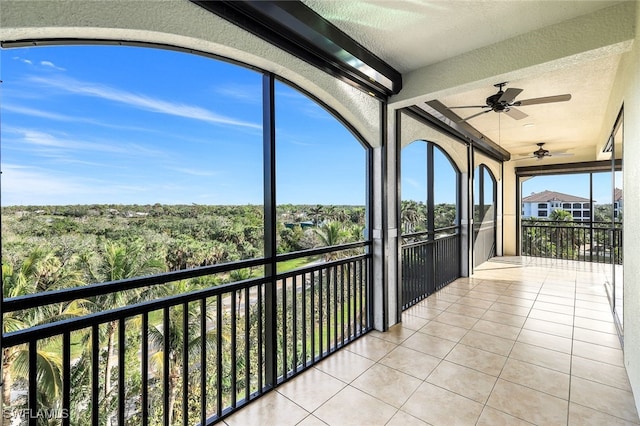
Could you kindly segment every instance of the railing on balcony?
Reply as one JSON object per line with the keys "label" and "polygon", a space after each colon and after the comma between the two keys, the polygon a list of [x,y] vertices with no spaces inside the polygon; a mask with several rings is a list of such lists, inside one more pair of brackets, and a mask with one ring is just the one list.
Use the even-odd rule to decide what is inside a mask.
{"label": "railing on balcony", "polygon": [[622,246],[622,223],[612,224],[608,222],[574,222],[543,220],[522,220],[522,240],[521,249],[522,255],[529,256],[571,260],[578,260],[592,262],[622,264],[623,257]]}
{"label": "railing on balcony", "polygon": [[460,276],[460,228],[456,226],[438,229],[434,232],[422,232],[402,235],[402,309],[405,310],[452,282]]}
{"label": "railing on balcony", "polygon": [[[123,292],[175,287],[183,292],[104,311],[75,317],[61,315],[53,322],[7,333],[2,336],[3,361],[21,362],[28,379],[14,384],[13,394],[22,394],[27,403],[12,411],[4,406],[6,417],[31,425],[41,424],[44,417],[58,417],[61,424],[176,425],[213,424],[327,356],[371,329],[370,243],[362,242],[278,256],[273,262],[263,259],[236,262],[7,299],[3,301],[4,321],[10,321],[13,313],[30,316],[47,307],[56,307],[62,314],[66,307],[104,296],[114,296]],[[213,287],[190,290],[189,284],[210,276],[250,267],[266,270],[262,276]],[[324,256],[324,260],[284,273],[267,273],[277,269],[277,262],[308,256]],[[59,371],[53,371],[44,359],[53,356],[59,360]],[[55,387],[46,388],[51,375]]]}

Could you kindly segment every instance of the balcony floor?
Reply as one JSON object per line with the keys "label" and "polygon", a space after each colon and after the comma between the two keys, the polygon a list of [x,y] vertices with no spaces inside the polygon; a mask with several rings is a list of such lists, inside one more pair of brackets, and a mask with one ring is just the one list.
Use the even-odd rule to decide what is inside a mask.
{"label": "balcony floor", "polygon": [[402,323],[383,333],[374,331],[225,420],[227,425],[453,425],[589,425],[640,424],[624,366],[622,353],[603,285],[602,265],[544,259],[511,257],[494,259],[480,266],[472,278],[462,278],[405,312]]}

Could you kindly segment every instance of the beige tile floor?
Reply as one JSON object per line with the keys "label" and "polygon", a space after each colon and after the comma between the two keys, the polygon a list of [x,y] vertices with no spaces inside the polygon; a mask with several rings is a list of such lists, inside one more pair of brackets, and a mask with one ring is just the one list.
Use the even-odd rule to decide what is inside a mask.
{"label": "beige tile floor", "polygon": [[497,258],[478,267],[473,277],[460,279],[405,312],[402,322],[385,333],[374,331],[226,419],[228,425],[530,425],[628,425],[640,423],[623,362],[622,352],[609,309],[600,265],[530,258]]}

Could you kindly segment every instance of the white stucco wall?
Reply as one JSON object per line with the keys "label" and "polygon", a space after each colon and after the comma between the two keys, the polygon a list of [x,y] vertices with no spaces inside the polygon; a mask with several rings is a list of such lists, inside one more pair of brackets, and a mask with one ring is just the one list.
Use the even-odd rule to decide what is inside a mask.
{"label": "white stucco wall", "polygon": [[503,255],[508,256],[512,256],[517,254],[517,236],[519,232],[517,225],[518,216],[521,208],[519,201],[516,199],[517,187],[515,172],[515,163],[511,161],[504,164],[504,173],[502,181],[502,186],[505,203],[502,206],[503,212],[502,216],[503,232]]}
{"label": "white stucco wall", "polygon": [[611,132],[620,109],[624,106],[623,184],[624,188],[624,206],[625,212],[623,229],[624,237],[623,245],[625,254],[624,263],[624,361],[633,391],[636,407],[640,407],[640,264],[638,256],[640,252],[640,239],[634,237],[640,233],[640,199],[639,183],[640,179],[640,168],[638,164],[640,157],[640,123],[637,119],[640,115],[640,2],[636,2],[635,25],[636,31],[633,49],[622,57],[607,106],[607,117],[601,133],[603,144]]}
{"label": "white stucco wall", "polygon": [[638,2],[636,16],[636,34],[633,50],[624,56],[609,107],[609,122],[612,127],[619,108],[624,102],[624,144],[623,153],[624,157],[623,174],[625,212],[630,212],[624,216],[624,308],[624,349],[626,369],[633,389],[636,407],[640,407],[640,263],[638,256],[640,252],[640,239],[635,237],[640,234],[640,195],[639,187],[640,169],[637,164],[640,159],[640,123],[637,118],[640,114],[640,2]]}
{"label": "white stucco wall", "polygon": [[461,173],[467,173],[467,147],[459,141],[421,122],[406,114],[402,114],[402,126],[400,130],[401,148],[417,140],[421,140],[433,142],[449,155],[452,160]]}

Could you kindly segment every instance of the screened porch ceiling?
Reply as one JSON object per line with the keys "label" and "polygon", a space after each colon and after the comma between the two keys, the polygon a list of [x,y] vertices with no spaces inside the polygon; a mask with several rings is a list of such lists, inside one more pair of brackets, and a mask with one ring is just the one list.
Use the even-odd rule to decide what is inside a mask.
{"label": "screened porch ceiling", "polygon": [[[510,153],[517,166],[590,161],[605,159],[601,152],[620,105],[609,105],[609,98],[623,53],[630,48],[633,35],[633,4],[609,1],[395,1],[355,0],[347,1],[303,0],[305,4],[394,68],[402,73],[403,91],[389,99],[394,106],[417,106],[446,113],[449,106],[484,105],[486,98],[499,90],[493,84],[509,81],[507,87],[524,89],[516,100],[571,94],[571,101],[518,107],[527,117],[517,121],[503,113],[489,112],[468,120],[469,125]],[[551,157],[541,160],[525,158],[538,148],[537,142],[544,142],[546,150],[572,155]],[[452,110],[460,117],[467,117],[483,110],[477,108]]]}

